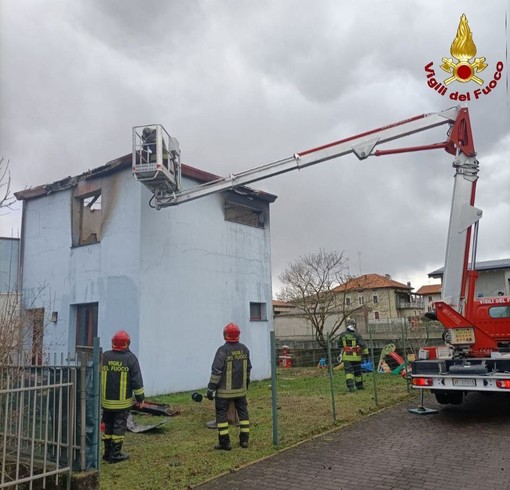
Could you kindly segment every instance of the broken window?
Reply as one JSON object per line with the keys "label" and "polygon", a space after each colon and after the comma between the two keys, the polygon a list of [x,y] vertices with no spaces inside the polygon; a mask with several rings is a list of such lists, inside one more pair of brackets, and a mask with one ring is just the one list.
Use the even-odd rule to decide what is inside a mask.
{"label": "broken window", "polygon": [[239,223],[260,228],[264,228],[264,216],[262,211],[228,201],[225,201],[225,220]]}
{"label": "broken window", "polygon": [[76,305],[76,349],[93,348],[93,339],[97,336],[98,316],[98,303],[89,303],[83,304]]}
{"label": "broken window", "polygon": [[73,205],[73,246],[85,245],[99,242],[101,238],[101,228],[103,219],[103,215],[101,205],[101,189],[81,195],[75,195]]}
{"label": "broken window", "polygon": [[264,229],[266,221],[266,214],[268,211],[267,204],[261,202],[250,197],[233,192],[229,192],[225,197],[224,206],[224,214],[225,220],[239,223]]}

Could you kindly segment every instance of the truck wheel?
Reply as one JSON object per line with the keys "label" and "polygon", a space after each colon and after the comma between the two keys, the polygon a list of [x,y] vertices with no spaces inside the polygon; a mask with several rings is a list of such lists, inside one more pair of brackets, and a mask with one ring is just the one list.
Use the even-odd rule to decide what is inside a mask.
{"label": "truck wheel", "polygon": [[438,403],[441,404],[449,404],[458,405],[462,403],[463,399],[463,391],[436,391],[434,394]]}

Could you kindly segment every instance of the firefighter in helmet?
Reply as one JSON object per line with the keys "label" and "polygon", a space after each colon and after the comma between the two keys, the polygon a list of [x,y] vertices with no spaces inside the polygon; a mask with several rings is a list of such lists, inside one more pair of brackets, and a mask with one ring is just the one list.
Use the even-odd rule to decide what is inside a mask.
{"label": "firefighter in helmet", "polygon": [[224,327],[223,334],[225,342],[217,351],[213,361],[207,394],[207,398],[215,401],[215,409],[219,443],[213,448],[228,451],[232,448],[229,435],[229,425],[227,415],[230,401],[234,402],[239,420],[240,430],[239,440],[241,448],[248,448],[250,425],[247,400],[246,396],[250,380],[251,365],[249,349],[243,344],[239,342],[240,334],[240,329],[235,323],[230,323]]}
{"label": "firefighter in helmet", "polygon": [[347,325],[346,330],[340,334],[338,342],[341,349],[342,347],[342,360],[344,364],[345,375],[347,388],[350,392],[354,392],[356,386],[356,389],[364,389],[363,383],[361,365],[362,357],[368,356],[369,353],[367,345],[363,338],[356,330],[356,320],[349,318],[346,323]]}
{"label": "firefighter in helmet", "polygon": [[135,407],[139,409],[143,407],[144,397],[143,381],[138,359],[129,349],[130,343],[130,336],[126,331],[120,330],[112,337],[112,349],[103,353],[101,361],[101,404],[103,412],[102,417],[105,427],[105,431],[103,436],[105,451],[102,459],[109,463],[117,463],[125,460],[130,457],[121,451],[127,426],[127,421],[133,402],[133,394],[136,400]]}
{"label": "firefighter in helmet", "polygon": [[[149,163],[157,163],[157,130],[154,128],[145,127],[142,132],[143,150],[145,153],[145,157]],[[162,149],[163,165],[169,170],[169,158],[170,156],[164,139],[162,139]]]}

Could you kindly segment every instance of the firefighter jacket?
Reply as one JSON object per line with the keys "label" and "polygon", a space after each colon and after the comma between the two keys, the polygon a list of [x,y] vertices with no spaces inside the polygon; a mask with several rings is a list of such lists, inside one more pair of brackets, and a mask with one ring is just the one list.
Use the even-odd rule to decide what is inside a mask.
{"label": "firefighter jacket", "polygon": [[362,356],[368,356],[369,353],[367,345],[362,337],[359,333],[346,330],[340,334],[339,339],[339,347],[341,347],[343,351],[342,354],[342,361],[350,361],[359,362],[362,360]]}
{"label": "firefighter jacket", "polygon": [[208,389],[216,392],[216,397],[221,398],[238,398],[246,395],[250,379],[251,366],[249,349],[244,344],[240,343],[225,342],[217,351],[212,366]]}
{"label": "firefighter jacket", "polygon": [[103,409],[110,410],[125,410],[131,408],[133,394],[138,402],[144,401],[144,392],[142,375],[137,357],[129,350],[129,349],[121,351],[117,351],[111,350],[103,353],[101,364],[101,404]]}

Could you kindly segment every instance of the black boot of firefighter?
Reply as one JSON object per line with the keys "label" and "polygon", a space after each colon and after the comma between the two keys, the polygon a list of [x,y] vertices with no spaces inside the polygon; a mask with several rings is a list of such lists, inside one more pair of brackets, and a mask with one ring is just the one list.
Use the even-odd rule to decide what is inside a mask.
{"label": "black boot of firefighter", "polygon": [[364,388],[363,382],[357,382],[356,385],[356,389],[361,390],[365,389]]}
{"label": "black boot of firefighter", "polygon": [[102,459],[107,462],[109,462],[111,457],[112,447],[112,440],[110,439],[105,439],[104,442],[104,453]]}
{"label": "black boot of firefighter", "polygon": [[220,450],[230,451],[232,448],[229,435],[218,435],[219,443],[213,447],[215,448],[213,449]]}
{"label": "black boot of firefighter", "polygon": [[129,455],[125,453],[122,453],[122,448],[123,442],[113,442],[112,440],[112,446],[111,453],[109,461],[111,463],[118,463],[126,460],[129,459]]}
{"label": "black boot of firefighter", "polygon": [[241,432],[239,437],[240,445],[241,448],[248,448],[249,446],[249,433],[245,432]]}

